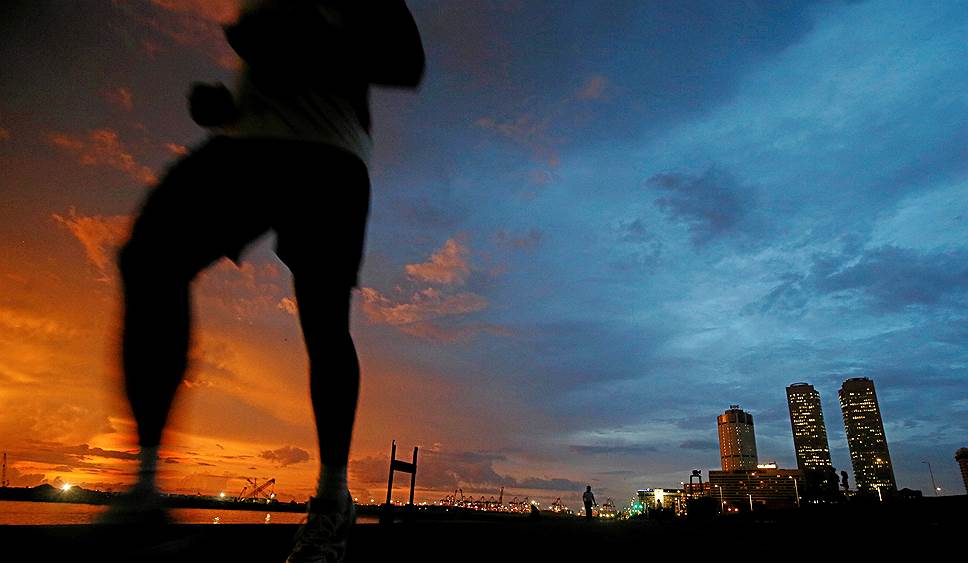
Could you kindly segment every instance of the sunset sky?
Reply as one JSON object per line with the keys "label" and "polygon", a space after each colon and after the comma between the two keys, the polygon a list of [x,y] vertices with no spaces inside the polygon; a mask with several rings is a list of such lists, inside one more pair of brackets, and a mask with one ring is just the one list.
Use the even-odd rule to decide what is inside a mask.
{"label": "sunset sky", "polygon": [[[759,459],[796,467],[784,386],[805,380],[821,393],[835,467],[851,471],[836,390],[847,377],[870,376],[876,385],[899,486],[931,491],[925,460],[946,492],[963,493],[953,453],[968,443],[968,12],[963,2],[857,1],[810,2],[410,0],[427,52],[427,76],[419,91],[374,90],[373,201],[360,291],[354,296],[353,329],[364,374],[350,463],[350,488],[357,497],[384,495],[390,440],[406,455],[419,445],[418,500],[433,501],[452,491],[565,500],[573,506],[587,483],[603,498],[625,499],[638,488],[679,486],[692,469],[719,469],[715,416],[735,403],[754,415]],[[235,0],[63,0],[4,2],[0,11],[0,448],[9,455],[8,477],[14,487],[61,482],[116,489],[131,481],[137,447],[118,372],[119,286],[114,257],[140,201],[172,161],[206,138],[186,112],[185,94],[191,81],[232,81],[237,62],[219,27],[235,17]],[[160,486],[167,491],[236,494],[250,477],[275,479],[282,499],[310,495],[318,466],[303,350],[290,278],[266,237],[245,253],[241,268],[223,260],[204,273],[194,286],[197,333],[191,363],[165,443]]]}

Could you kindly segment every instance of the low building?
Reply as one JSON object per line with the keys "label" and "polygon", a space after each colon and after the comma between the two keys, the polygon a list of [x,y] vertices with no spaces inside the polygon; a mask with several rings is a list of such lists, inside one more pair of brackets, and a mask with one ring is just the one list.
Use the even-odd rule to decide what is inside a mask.
{"label": "low building", "polygon": [[678,516],[684,514],[686,497],[682,489],[645,488],[637,490],[637,501],[641,506],[643,511],[647,511],[670,509]]}
{"label": "low building", "polygon": [[800,471],[791,469],[781,469],[773,467],[725,471],[709,471],[710,495],[721,503],[724,511],[732,509],[742,511],[765,509],[784,509],[798,506]]}

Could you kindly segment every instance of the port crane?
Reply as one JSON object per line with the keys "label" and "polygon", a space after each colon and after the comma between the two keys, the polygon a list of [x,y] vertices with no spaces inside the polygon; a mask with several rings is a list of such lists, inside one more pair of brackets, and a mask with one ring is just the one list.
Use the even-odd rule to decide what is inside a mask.
{"label": "port crane", "polygon": [[561,497],[557,497],[550,505],[550,511],[557,513],[569,513],[572,511],[566,507],[561,501]]}
{"label": "port crane", "polygon": [[[274,498],[274,486],[276,479],[272,478],[259,485],[256,478],[245,478],[249,485],[245,485],[235,501],[243,501],[249,499],[258,499],[260,496],[268,501]],[[248,491],[250,485],[252,486],[252,490]],[[265,491],[271,487],[271,490]]]}

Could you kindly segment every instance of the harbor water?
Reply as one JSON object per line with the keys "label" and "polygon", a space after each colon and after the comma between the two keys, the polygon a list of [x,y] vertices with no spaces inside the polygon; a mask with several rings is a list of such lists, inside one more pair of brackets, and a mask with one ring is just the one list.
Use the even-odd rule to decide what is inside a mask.
{"label": "harbor water", "polygon": [[[108,507],[101,505],[62,503],[0,501],[0,525],[54,525],[91,524]],[[183,509],[172,509],[171,514],[176,522],[186,524],[297,524],[304,521],[306,514],[287,512],[272,512],[253,510]],[[375,523],[377,518],[362,516],[357,518],[357,524]]]}

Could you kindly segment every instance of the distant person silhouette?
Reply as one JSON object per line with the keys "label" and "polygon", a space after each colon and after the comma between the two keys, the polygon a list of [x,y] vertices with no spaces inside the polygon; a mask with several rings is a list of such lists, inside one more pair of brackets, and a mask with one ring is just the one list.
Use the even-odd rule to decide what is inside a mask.
{"label": "distant person silhouette", "polygon": [[592,519],[592,508],[596,503],[594,495],[592,492],[590,485],[588,485],[582,497],[583,502],[585,511],[585,519]]}
{"label": "distant person silhouette", "polygon": [[341,560],[355,511],[347,486],[347,462],[358,395],[359,365],[349,329],[351,290],[356,286],[369,207],[368,157],[371,151],[369,85],[416,88],[423,76],[424,54],[418,30],[404,0],[259,0],[244,2],[238,22],[225,28],[228,41],[244,62],[234,94],[222,85],[195,85],[189,99],[191,115],[202,126],[213,128],[213,136],[174,165],[148,196],[118,259],[124,287],[123,364],[127,396],[137,424],[140,463],[137,483],[109,511],[103,522],[161,522],[165,520],[155,481],[158,451],[169,410],[186,368],[190,337],[190,282],[203,269],[225,255],[238,263],[243,248],[270,229],[277,234],[276,253],[292,272],[301,326],[310,364],[310,392],[319,444],[321,468],[315,496],[310,499],[308,520],[296,536],[290,562]]}

